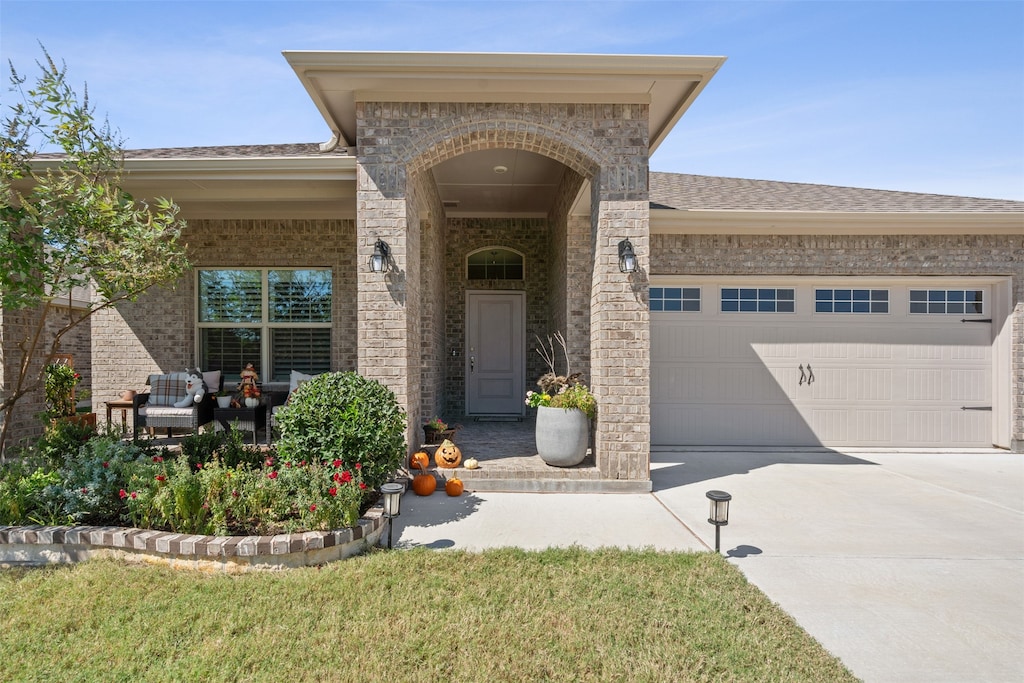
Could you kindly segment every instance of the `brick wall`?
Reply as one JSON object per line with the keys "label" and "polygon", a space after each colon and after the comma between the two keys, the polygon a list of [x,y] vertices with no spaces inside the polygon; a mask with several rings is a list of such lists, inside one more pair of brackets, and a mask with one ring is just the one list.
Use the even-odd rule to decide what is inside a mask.
{"label": "brick wall", "polygon": [[[355,332],[355,273],[354,222],[349,220],[196,220],[190,220],[182,238],[189,246],[191,262],[195,268],[228,267],[331,267],[333,276],[332,344],[332,370],[354,370],[356,365]],[[197,363],[195,320],[195,274],[190,272],[173,286],[155,289],[135,302],[98,314],[93,326],[94,405],[118,397],[124,389],[144,390],[149,374],[180,371]]]}
{"label": "brick wall", "polygon": [[657,234],[651,236],[651,273],[658,275],[678,274],[699,275],[741,274],[746,275],[788,275],[993,276],[1012,276],[1013,307],[1011,363],[1013,405],[1011,431],[1015,450],[1024,450],[1024,238],[1016,236],[970,235],[931,236],[885,235],[857,236],[810,235],[677,235]]}
{"label": "brick wall", "polygon": [[[0,395],[5,396],[16,388],[21,356],[18,343],[32,335],[39,318],[40,310],[24,311],[0,311]],[[46,409],[44,388],[40,385],[38,389],[26,395],[19,400],[13,412],[8,434],[8,445],[15,447],[29,443],[42,434],[42,424],[37,415]],[[91,320],[88,318],[76,325],[62,337],[59,353],[73,355],[73,367],[82,377],[77,390],[92,389],[91,350]],[[65,306],[55,306],[48,312],[40,350],[45,353],[57,332],[69,322],[69,308]],[[36,361],[32,364],[28,378],[32,382],[43,365],[43,357],[37,355]],[[74,309],[76,318],[81,315],[81,311]],[[0,412],[0,426],[5,417]]]}

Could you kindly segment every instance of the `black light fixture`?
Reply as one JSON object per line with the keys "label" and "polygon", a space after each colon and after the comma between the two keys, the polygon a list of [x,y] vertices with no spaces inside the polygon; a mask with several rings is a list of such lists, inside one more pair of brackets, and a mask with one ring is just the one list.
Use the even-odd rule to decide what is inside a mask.
{"label": "black light fixture", "polygon": [[708,522],[715,526],[715,551],[720,552],[720,528],[728,524],[729,510],[729,503],[732,497],[729,493],[718,490],[706,491],[706,496],[710,502],[710,509]]}
{"label": "black light fixture", "polygon": [[383,516],[389,520],[388,543],[388,550],[392,549],[392,540],[393,518],[400,515],[400,508],[401,498],[404,488],[401,484],[393,483],[386,483],[381,486],[381,492],[383,500]]}
{"label": "black light fixture", "polygon": [[390,266],[389,259],[390,249],[387,243],[382,240],[377,239],[374,246],[374,251],[370,258],[369,263],[371,272],[381,274],[388,272]]}
{"label": "black light fixture", "polygon": [[623,239],[618,244],[619,268],[622,273],[634,273],[637,269],[637,258],[634,251],[633,246],[628,239]]}

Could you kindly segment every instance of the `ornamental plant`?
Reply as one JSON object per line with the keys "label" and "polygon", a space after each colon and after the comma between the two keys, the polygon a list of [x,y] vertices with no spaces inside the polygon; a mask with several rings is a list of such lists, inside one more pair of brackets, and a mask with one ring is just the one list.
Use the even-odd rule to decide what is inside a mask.
{"label": "ornamental plant", "polygon": [[[541,406],[580,410],[591,419],[595,418],[597,413],[596,399],[590,389],[582,380],[582,373],[572,373],[565,338],[557,332],[553,335],[549,335],[546,343],[538,337],[539,347],[537,351],[550,369],[536,381],[542,392],[527,391],[525,402],[527,406],[535,408]],[[556,343],[561,347],[565,360],[566,372],[560,376],[556,369]]]}
{"label": "ornamental plant", "polygon": [[275,418],[280,425],[281,437],[276,444],[279,456],[283,462],[332,463],[337,460],[342,463],[343,469],[351,471],[356,463],[360,463],[362,480],[370,490],[376,489],[391,477],[404,459],[407,449],[405,440],[406,416],[390,389],[376,381],[367,379],[353,372],[323,373],[304,383],[293,393],[286,406],[280,409]]}
{"label": "ornamental plant", "polygon": [[444,431],[449,428],[448,424],[443,421],[439,417],[435,417],[429,421],[424,425],[427,429],[435,431]]}
{"label": "ornamental plant", "polygon": [[51,363],[45,366],[45,399],[48,406],[49,417],[63,417],[75,414],[75,406],[74,389],[81,380],[81,375],[75,371],[71,366],[65,363]]}

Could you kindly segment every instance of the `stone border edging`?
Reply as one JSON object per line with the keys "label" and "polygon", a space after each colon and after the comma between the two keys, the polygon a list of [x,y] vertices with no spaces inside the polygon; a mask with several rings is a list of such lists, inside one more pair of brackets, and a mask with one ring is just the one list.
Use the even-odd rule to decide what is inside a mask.
{"label": "stone border edging", "polygon": [[196,535],[123,527],[67,526],[0,526],[0,567],[73,563],[95,557],[112,556],[181,568],[234,573],[252,570],[278,569],[317,565],[355,555],[376,543],[388,522],[378,504],[366,512],[355,527],[323,532],[314,531],[270,536],[218,536]]}

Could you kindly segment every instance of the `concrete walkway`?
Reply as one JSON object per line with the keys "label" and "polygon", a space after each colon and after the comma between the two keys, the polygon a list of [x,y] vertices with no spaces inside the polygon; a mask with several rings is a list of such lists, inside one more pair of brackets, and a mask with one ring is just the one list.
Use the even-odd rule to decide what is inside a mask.
{"label": "concrete walkway", "polygon": [[863,680],[870,682],[1024,681],[1024,456],[993,450],[959,452],[788,450],[673,450],[652,454],[653,494],[544,494],[480,492],[449,499],[440,492],[426,499],[407,493],[394,529],[396,546],[471,549],[507,546],[530,548],[581,546],[653,547],[664,550],[707,550],[714,542],[714,528],[707,523],[707,489],[724,489],[733,495],[730,524],[722,529],[722,549],[745,575]]}

